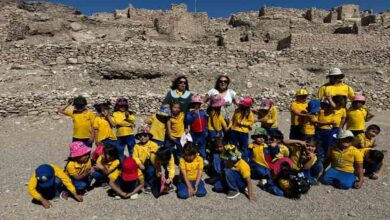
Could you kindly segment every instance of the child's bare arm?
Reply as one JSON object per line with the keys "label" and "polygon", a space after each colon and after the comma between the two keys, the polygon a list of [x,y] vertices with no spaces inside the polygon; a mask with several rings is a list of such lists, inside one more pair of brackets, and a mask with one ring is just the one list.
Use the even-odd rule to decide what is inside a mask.
{"label": "child's bare arm", "polygon": [[171,122],[172,121],[168,120],[166,128],[168,137],[172,140],[174,140],[176,139],[172,136],[171,131],[172,133],[171,128]]}
{"label": "child's bare arm", "polygon": [[202,174],[203,174],[203,170],[199,170],[198,172],[196,181],[195,186],[195,191],[196,191],[201,180]]}
{"label": "child's bare arm", "polygon": [[251,179],[250,177],[249,177],[245,179],[246,181],[247,186],[248,190],[248,198],[250,201],[254,201],[255,199],[253,192],[253,189]]}
{"label": "child's bare arm", "polygon": [[355,188],[359,189],[360,188],[362,187],[364,181],[363,170],[363,163],[355,163],[354,165],[356,172],[357,172],[359,181],[355,183]]}
{"label": "child's bare arm", "polygon": [[70,106],[72,105],[73,101],[74,100],[69,100],[67,104],[59,108],[58,111],[60,113],[66,115],[66,109]]}
{"label": "child's bare arm", "polygon": [[305,170],[309,170],[312,166],[314,162],[315,158],[315,154],[311,153],[309,154],[310,158],[303,166],[302,168]]}
{"label": "child's bare arm", "polygon": [[128,196],[125,197],[129,197],[141,191],[144,187],[144,179],[139,180],[140,183],[139,184],[133,191],[134,192],[132,192],[126,195]]}
{"label": "child's bare arm", "polygon": [[181,175],[187,187],[189,192],[189,196],[192,197],[194,195],[195,191],[192,186],[189,180],[187,175],[186,170],[182,169],[180,169]]}
{"label": "child's bare arm", "polygon": [[374,114],[373,114],[368,111],[367,110],[367,115],[365,121],[370,121],[374,116]]}
{"label": "child's bare arm", "polygon": [[109,185],[111,188],[113,190],[123,198],[126,198],[127,197],[127,193],[123,192],[119,186],[115,183],[115,181],[110,179],[109,181]]}

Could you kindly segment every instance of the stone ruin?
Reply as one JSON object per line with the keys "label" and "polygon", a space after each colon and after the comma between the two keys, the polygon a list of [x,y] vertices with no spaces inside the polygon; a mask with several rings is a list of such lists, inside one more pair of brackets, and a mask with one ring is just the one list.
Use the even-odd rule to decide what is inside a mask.
{"label": "stone ruin", "polygon": [[[128,96],[134,103],[135,110],[142,115],[155,110],[172,77],[178,74],[185,74],[197,82],[200,76],[204,81],[193,86],[195,90],[204,92],[211,86],[204,83],[213,81],[216,75],[222,73],[230,74],[240,93],[257,96],[268,96],[274,98],[282,110],[288,106],[295,88],[308,87],[314,92],[323,81],[323,77],[315,74],[325,73],[326,68],[336,65],[351,73],[359,73],[364,82],[353,80],[349,82],[359,90],[366,89],[366,93],[373,98],[369,101],[374,109],[381,110],[390,109],[387,71],[390,63],[390,11],[375,14],[370,10],[361,11],[358,5],[344,5],[328,10],[310,8],[306,10],[263,6],[257,11],[236,13],[227,18],[209,18],[206,13],[189,13],[186,4],[173,5],[170,10],[156,10],[138,9],[130,5],[113,13],[97,13],[91,16],[86,16],[76,9],[62,5],[36,2],[22,2],[14,0],[5,0],[0,3],[0,67],[0,83],[2,87],[0,99],[0,116],[23,115],[37,115],[54,114],[59,103],[81,92],[90,98],[90,103],[122,94]],[[155,92],[140,96],[138,87],[140,83]],[[249,86],[249,80],[256,80],[261,86]],[[29,91],[20,91],[20,86],[29,86]],[[81,76],[83,80],[79,82],[74,81]],[[132,85],[123,89],[124,84]],[[152,87],[156,83],[161,86]],[[73,87],[71,91],[66,87]]]}

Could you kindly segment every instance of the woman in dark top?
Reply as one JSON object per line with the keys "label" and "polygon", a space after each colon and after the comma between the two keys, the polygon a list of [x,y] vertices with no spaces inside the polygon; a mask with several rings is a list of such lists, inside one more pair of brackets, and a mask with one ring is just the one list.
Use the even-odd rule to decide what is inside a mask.
{"label": "woman in dark top", "polygon": [[166,104],[170,105],[172,103],[179,102],[180,104],[181,109],[185,114],[188,110],[188,107],[191,100],[192,95],[190,91],[189,92],[189,87],[188,80],[186,76],[180,76],[178,77],[172,81],[171,89],[167,94],[162,104]]}

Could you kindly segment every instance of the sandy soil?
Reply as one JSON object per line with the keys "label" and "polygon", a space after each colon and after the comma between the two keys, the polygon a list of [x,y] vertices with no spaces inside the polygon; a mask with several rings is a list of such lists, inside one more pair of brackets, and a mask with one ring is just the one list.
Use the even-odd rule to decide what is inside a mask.
{"label": "sandy soil", "polygon": [[[190,218],[209,219],[351,219],[390,219],[390,190],[389,186],[390,178],[388,168],[379,180],[373,181],[366,179],[363,188],[359,190],[339,190],[326,186],[313,187],[309,193],[297,201],[273,196],[256,188],[255,193],[257,199],[256,203],[249,203],[246,197],[242,195],[233,200],[227,200],[223,194],[217,194],[211,191],[211,186],[207,186],[208,194],[205,198],[194,198],[184,201],[177,199],[176,194],[172,193],[157,200],[150,195],[141,194],[138,200],[115,200],[107,195],[104,189],[96,189],[85,196],[83,203],[78,203],[73,200],[56,202],[51,209],[45,210],[40,206],[32,204],[28,194],[26,184],[33,170],[40,164],[53,162],[63,166],[68,153],[67,145],[71,136],[71,121],[67,119],[53,120],[49,118],[18,118],[0,119],[0,136],[1,140],[0,155],[0,204],[0,219],[130,219],[186,219]],[[390,112],[381,112],[373,121],[382,127],[383,131],[378,138],[379,148],[385,149],[390,139],[389,135],[390,123]],[[287,135],[288,115],[282,114],[280,123],[283,131]]]}

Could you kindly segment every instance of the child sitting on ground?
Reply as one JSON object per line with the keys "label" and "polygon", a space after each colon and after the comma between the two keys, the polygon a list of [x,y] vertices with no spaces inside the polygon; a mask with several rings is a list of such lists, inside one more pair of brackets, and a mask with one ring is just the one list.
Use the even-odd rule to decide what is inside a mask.
{"label": "child sitting on ground", "polygon": [[28,190],[29,194],[33,197],[33,202],[37,202],[41,204],[46,209],[52,206],[48,200],[57,198],[61,195],[62,198],[67,199],[67,197],[63,196],[62,183],[66,188],[71,193],[75,200],[81,202],[83,201],[83,197],[77,194],[76,190],[70,178],[65,174],[61,168],[56,165],[52,164],[43,164],[38,167],[32,174],[30,179],[28,183]]}
{"label": "child sitting on ground", "polygon": [[222,138],[223,137],[220,137],[213,142],[213,148],[211,152],[212,160],[212,165],[210,170],[209,168],[209,173],[207,174],[211,177],[205,180],[206,184],[214,185],[214,183],[222,178],[222,171],[224,167],[223,162],[221,159],[221,155],[223,155],[225,151],[225,143]]}
{"label": "child sitting on ground", "polygon": [[361,133],[364,133],[365,123],[365,122],[370,120],[375,116],[368,112],[366,107],[365,106],[365,96],[359,94],[355,94],[355,97],[352,102],[351,106],[347,111],[346,125],[346,129],[349,130],[356,136]]}
{"label": "child sitting on ground", "polygon": [[251,172],[250,167],[246,161],[241,158],[241,152],[239,152],[236,146],[230,144],[225,146],[225,153],[220,157],[224,162],[223,176],[222,180],[218,181],[214,184],[213,190],[217,192],[223,192],[227,193],[227,198],[231,199],[235,198],[240,195],[240,192],[247,191],[248,198],[251,202],[255,200],[251,179]]}
{"label": "child sitting on ground", "polygon": [[[173,182],[175,175],[175,168],[174,157],[172,153],[169,148],[165,147],[161,147],[157,150],[156,154],[155,165],[157,176],[158,178],[162,178],[164,180],[167,191],[171,191],[175,188],[173,186]],[[163,168],[164,170],[166,172],[163,172]]]}
{"label": "child sitting on ground", "polygon": [[304,120],[304,118],[307,114],[307,109],[308,103],[307,101],[308,93],[306,89],[300,89],[296,91],[296,100],[292,102],[291,107],[290,105],[291,119],[291,123],[289,139],[302,140],[303,138],[302,127]]}
{"label": "child sitting on ground", "polygon": [[136,135],[136,138],[139,142],[135,145],[134,150],[133,157],[137,164],[139,169],[139,173],[143,174],[145,181],[145,193],[150,193],[156,173],[155,167],[154,166],[156,153],[158,149],[158,145],[150,140],[154,136],[149,132],[150,128],[146,125],[141,125]]}
{"label": "child sitting on ground", "polygon": [[76,190],[79,194],[83,194],[89,189],[92,177],[94,170],[92,167],[90,156],[91,148],[88,147],[81,142],[72,142],[69,147],[70,147],[70,155],[67,163],[65,167],[65,171],[71,179],[74,186],[75,186]]}
{"label": "child sitting on ground", "polygon": [[129,198],[132,200],[134,200],[138,198],[138,193],[143,190],[142,189],[144,186],[144,179],[142,173],[139,176],[138,168],[136,163],[135,160],[130,157],[126,157],[123,162],[122,166],[122,170],[121,173],[115,181],[110,179],[109,184],[112,190],[114,190],[117,195],[120,195],[115,197],[118,199],[121,198],[125,199]]}
{"label": "child sitting on ground", "polygon": [[273,165],[277,160],[282,158],[285,157],[289,157],[290,153],[288,147],[284,145],[284,137],[283,133],[279,130],[273,130],[268,133],[269,135],[269,143],[268,145],[269,157],[267,157],[267,161],[270,167],[271,171],[273,170]]}
{"label": "child sitting on ground", "polygon": [[[87,102],[85,98],[81,96],[79,96],[70,100],[67,105],[60,108],[59,112],[72,118],[73,120],[73,141],[80,141],[89,147],[92,147],[94,139],[94,132],[93,125],[95,118],[95,116],[93,112],[87,110]],[[69,108],[73,103],[73,109]]]}
{"label": "child sitting on ground", "polygon": [[356,147],[360,149],[367,148],[374,148],[375,146],[375,139],[374,139],[380,132],[380,128],[378,125],[372,124],[373,125],[369,125],[364,133],[362,133],[358,134],[356,138],[357,140]]}
{"label": "child sitting on ground", "polygon": [[154,114],[145,121],[150,127],[150,132],[153,136],[152,141],[156,143],[159,147],[163,147],[165,142],[166,130],[167,122],[171,115],[170,110],[168,106],[161,106],[160,110],[155,114]]}
{"label": "child sitting on ground", "polygon": [[93,174],[93,177],[95,180],[94,186],[105,186],[110,181],[115,181],[119,175],[120,173],[120,166],[119,155],[117,150],[115,146],[109,143],[104,146],[102,155],[98,157],[96,163],[93,167],[95,171]]}
{"label": "child sitting on ground", "polygon": [[361,151],[363,155],[363,168],[365,172],[366,177],[367,176],[371,179],[378,179],[383,171],[384,167],[384,155],[382,151],[376,150],[369,148],[362,148]]}
{"label": "child sitting on ground", "polygon": [[210,97],[210,104],[208,110],[209,117],[208,119],[208,123],[209,137],[212,143],[214,140],[219,139],[223,138],[223,131],[227,131],[228,127],[226,122],[221,111],[221,107],[225,104],[225,100],[219,95],[215,95]]}
{"label": "child sitting on ground", "polygon": [[176,165],[179,161],[180,156],[181,157],[183,152],[183,148],[181,145],[180,140],[183,135],[185,132],[185,126],[184,122],[185,116],[180,107],[180,103],[172,103],[170,107],[171,107],[171,116],[167,123],[167,135],[166,142],[165,146],[169,147],[174,155]]}
{"label": "child sitting on ground", "polygon": [[177,194],[179,199],[185,199],[189,198],[193,196],[202,197],[206,196],[207,192],[204,183],[202,179],[203,171],[204,166],[202,157],[198,156],[197,146],[191,142],[187,142],[184,148],[184,152],[183,156],[180,160],[179,164],[181,180],[178,186]]}
{"label": "child sitting on ground", "polygon": [[254,140],[249,146],[249,156],[251,163],[250,162],[251,168],[251,175],[253,179],[256,179],[261,181],[262,183],[264,179],[266,179],[270,178],[270,170],[268,164],[266,160],[267,156],[269,155],[267,141],[268,143],[268,134],[267,132],[264,128],[260,127],[256,128],[252,136],[250,137]]}
{"label": "child sitting on ground", "polygon": [[[328,156],[324,163],[324,170],[330,163],[331,166],[326,172],[323,178],[323,184],[328,185],[332,185],[337,188],[344,189],[349,189],[355,186],[355,188],[361,188],[363,184],[363,157],[361,152],[351,144],[355,143],[354,142],[354,136],[352,132],[348,130],[346,130],[339,133],[338,138],[339,142],[338,145],[331,148],[328,153]],[[356,181],[355,173],[359,174],[358,175],[358,181]]]}
{"label": "child sitting on ground", "polygon": [[200,107],[203,103],[202,98],[198,95],[193,95],[191,100],[190,107],[191,111],[187,112],[186,117],[186,128],[189,130],[192,137],[193,141],[199,148],[198,150],[204,161],[205,166],[207,166],[208,162],[206,158],[206,142],[207,120],[207,114],[205,110]]}

